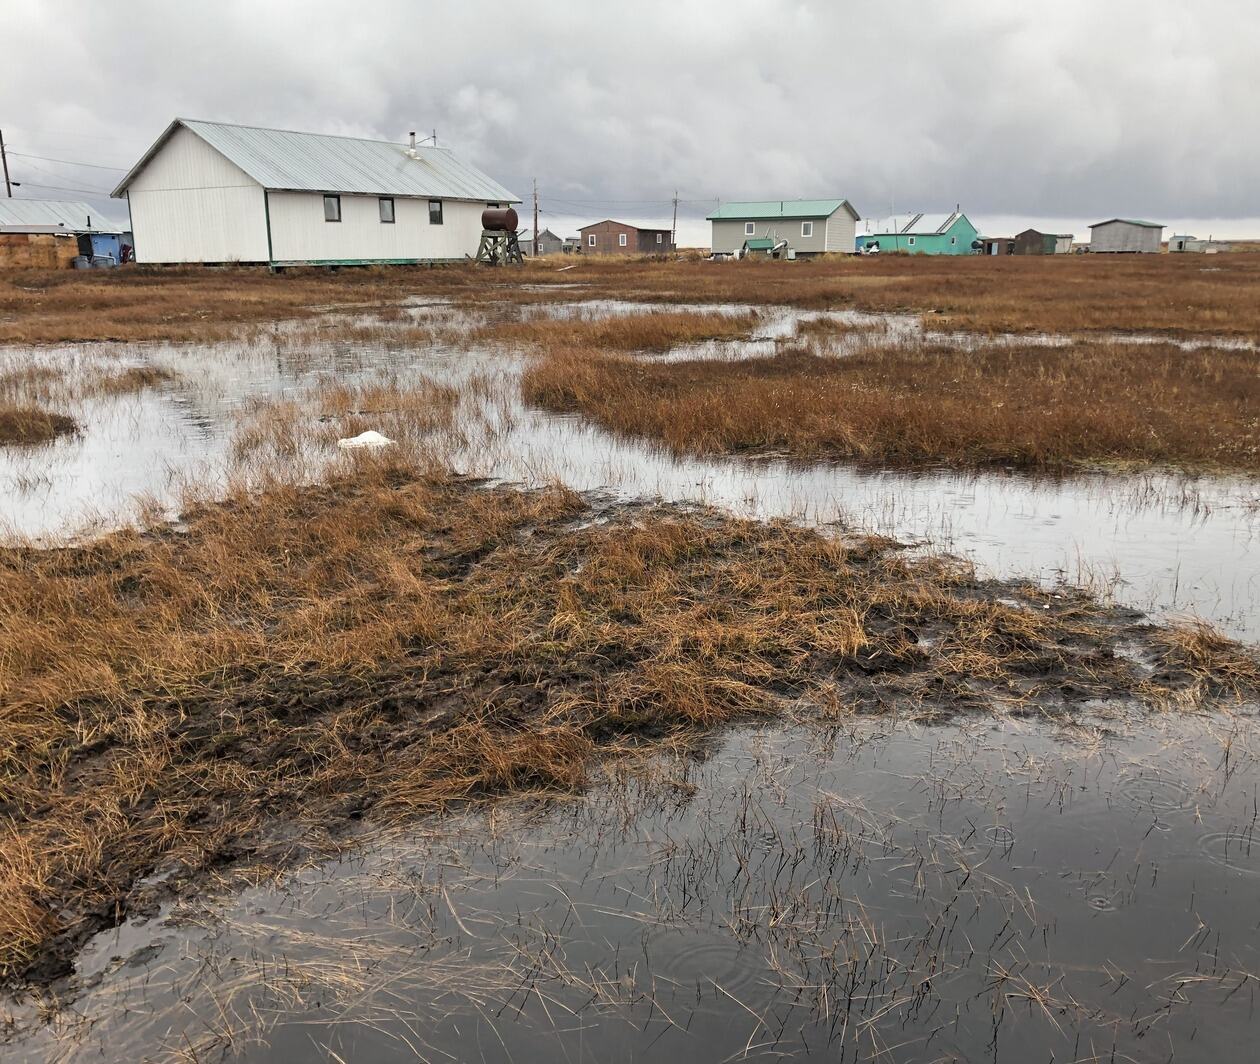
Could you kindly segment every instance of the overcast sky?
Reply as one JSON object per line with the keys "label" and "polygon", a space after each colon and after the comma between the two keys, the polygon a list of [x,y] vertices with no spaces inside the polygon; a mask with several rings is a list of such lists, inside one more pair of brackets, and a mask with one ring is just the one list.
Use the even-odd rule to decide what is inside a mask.
{"label": "overcast sky", "polygon": [[430,132],[526,199],[536,176],[547,222],[559,228],[607,216],[668,221],[673,190],[680,190],[681,242],[707,242],[702,216],[719,199],[847,196],[864,216],[962,208],[992,234],[1058,219],[1074,227],[1115,215],[1144,217],[1227,236],[1260,236],[1260,3],[1255,0],[854,0],[848,2],[532,0],[524,3],[265,0],[70,2],[66,0],[0,0],[4,60],[0,62],[0,120],[21,197],[86,198],[79,190],[108,190],[121,173],[71,164],[129,167],[175,115],[403,141],[410,128]]}

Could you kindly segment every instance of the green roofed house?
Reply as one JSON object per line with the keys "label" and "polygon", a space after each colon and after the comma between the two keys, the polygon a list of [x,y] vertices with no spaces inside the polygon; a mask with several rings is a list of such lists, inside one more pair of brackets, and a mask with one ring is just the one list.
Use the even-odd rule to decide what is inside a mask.
{"label": "green roofed house", "polygon": [[723,204],[707,218],[712,222],[711,248],[715,254],[734,254],[746,249],[760,251],[759,242],[769,240],[771,249],[784,245],[783,251],[801,257],[809,257],[829,252],[851,253],[855,251],[856,224],[860,216],[846,199],[820,200],[796,200],[733,202]]}
{"label": "green roofed house", "polygon": [[881,253],[900,251],[913,254],[950,255],[969,255],[975,253],[973,246],[979,235],[978,231],[961,211],[951,213],[919,214],[867,221],[867,231],[859,240],[866,249],[876,245]]}

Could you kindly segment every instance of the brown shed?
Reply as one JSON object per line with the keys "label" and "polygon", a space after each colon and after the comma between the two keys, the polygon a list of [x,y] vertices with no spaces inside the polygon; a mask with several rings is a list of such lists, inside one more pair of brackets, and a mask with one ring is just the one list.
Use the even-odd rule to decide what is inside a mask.
{"label": "brown shed", "polygon": [[645,228],[611,220],[605,220],[579,229],[581,251],[586,254],[618,254],[622,255],[645,254],[661,254],[674,251],[670,229]]}

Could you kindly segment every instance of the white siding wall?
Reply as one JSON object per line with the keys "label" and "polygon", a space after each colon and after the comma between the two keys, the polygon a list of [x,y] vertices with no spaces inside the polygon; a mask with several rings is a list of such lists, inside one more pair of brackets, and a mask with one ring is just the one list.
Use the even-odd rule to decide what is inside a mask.
{"label": "white siding wall", "polygon": [[1094,253],[1115,253],[1134,252],[1159,253],[1161,244],[1162,230],[1157,228],[1132,225],[1122,221],[1118,221],[1092,227],[1090,249]]}
{"label": "white siding wall", "polygon": [[128,197],[138,263],[263,262],[268,260],[263,190],[254,180],[188,130],[180,127],[129,186]]}
{"label": "white siding wall", "polygon": [[341,194],[341,222],[325,222],[322,193],[272,191],[269,196],[273,258],[279,262],[316,261],[324,262],[435,259],[458,259],[476,254],[482,230],[480,216],[487,203],[444,200],[442,225],[430,225],[428,199],[395,198],[395,223],[389,224],[380,222],[378,196]]}
{"label": "white siding wall", "polygon": [[856,249],[856,221],[846,209],[841,207],[828,218],[826,224],[826,252],[854,253]]}

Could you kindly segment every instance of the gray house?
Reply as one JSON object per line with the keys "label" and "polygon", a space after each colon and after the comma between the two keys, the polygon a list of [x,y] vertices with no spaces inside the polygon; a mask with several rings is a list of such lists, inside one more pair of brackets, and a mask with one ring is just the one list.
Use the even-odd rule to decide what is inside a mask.
{"label": "gray house", "polygon": [[743,249],[748,241],[771,241],[773,246],[784,242],[797,256],[808,257],[829,252],[851,253],[855,251],[856,225],[860,215],[846,199],[739,202],[724,203],[707,218],[712,224],[711,249],[716,254],[732,254]]}
{"label": "gray house", "polygon": [[1091,253],[1160,253],[1163,225],[1149,221],[1114,218],[1090,226],[1091,234],[1089,249]]}
{"label": "gray house", "polygon": [[[562,253],[564,241],[549,229],[544,229],[538,233],[539,256],[557,254]],[[524,229],[518,235],[518,239],[522,253],[527,256],[534,254],[534,235],[532,229]]]}

